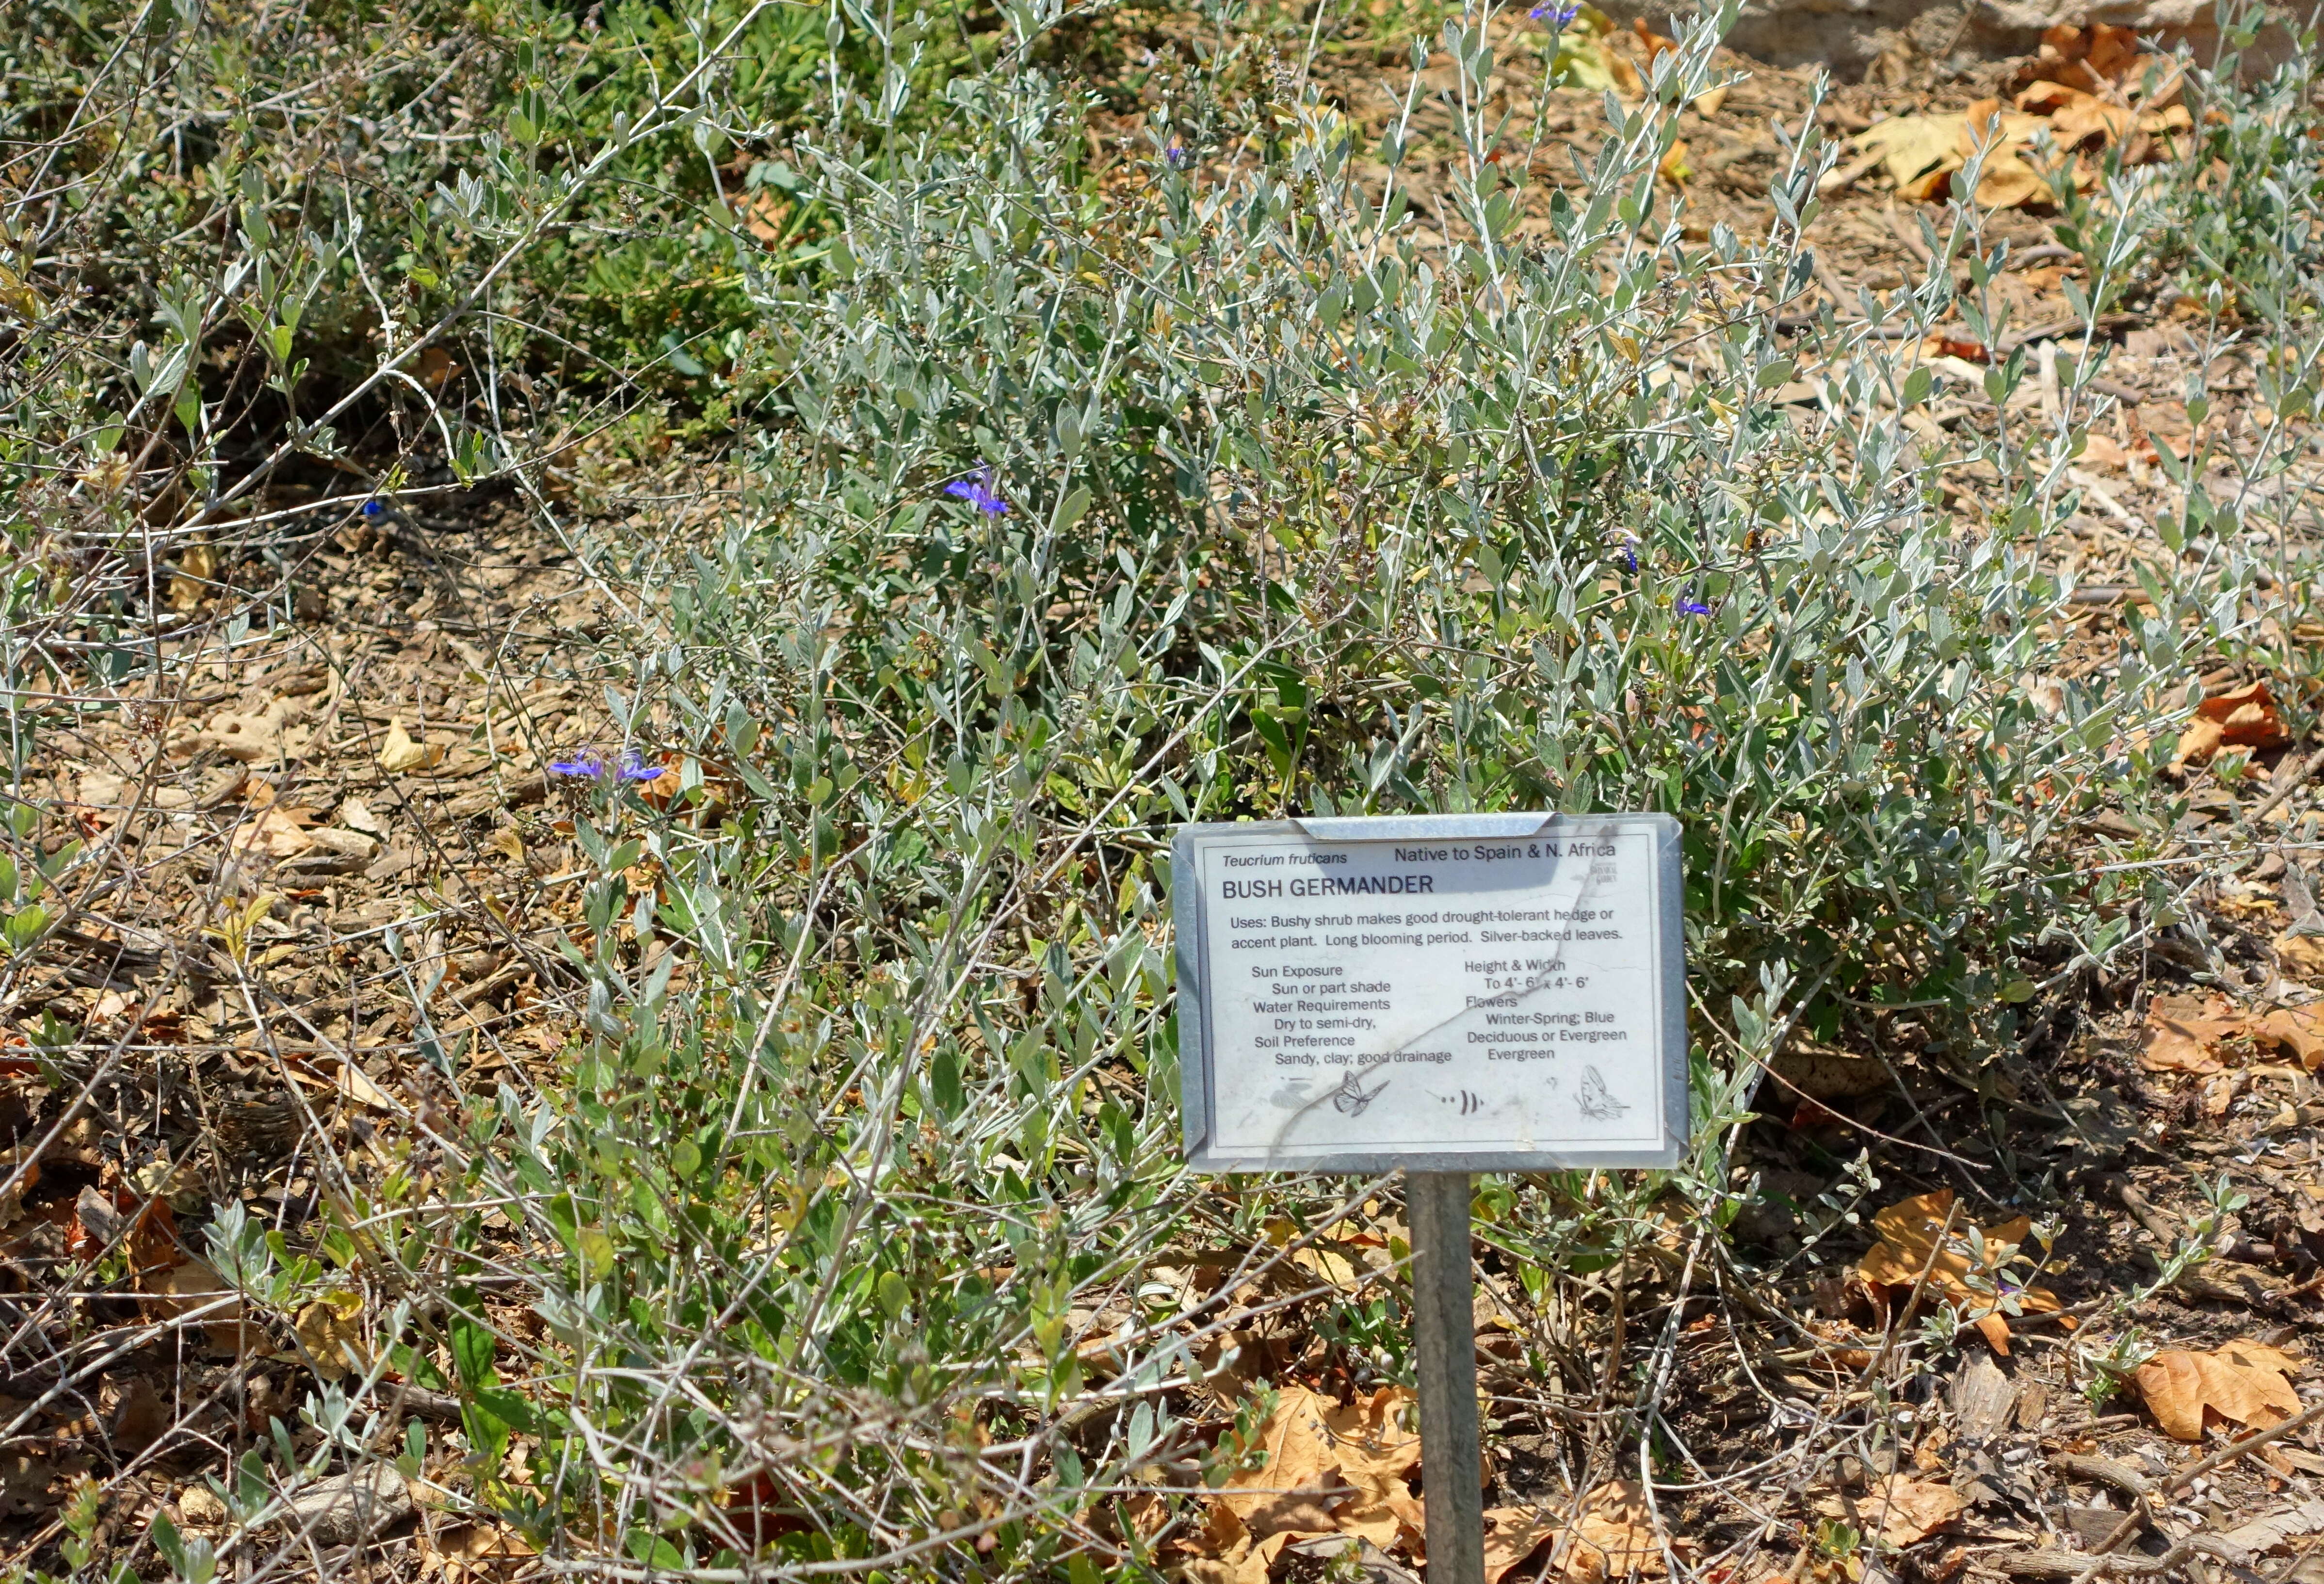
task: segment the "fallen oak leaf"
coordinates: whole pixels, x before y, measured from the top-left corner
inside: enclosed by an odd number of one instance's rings
[[[2133,1380],[2160,1427],[2177,1441],[2201,1441],[2206,1414],[2254,1429],[2264,1429],[2299,1414],[2303,1406],[2290,1380],[2299,1373],[2299,1361],[2273,1348],[2250,1341],[2234,1341],[2206,1354],[2174,1349],[2159,1351],[2135,1371]]]
[[[349,1355],[351,1350],[358,1359],[362,1357],[364,1301],[360,1294],[341,1289],[327,1293],[299,1311],[295,1322],[295,1334],[316,1372],[327,1381],[340,1379],[350,1371]]]
[[[1178,1572],[1187,1584],[1268,1584],[1273,1561],[1291,1536],[1278,1536],[1264,1547],[1245,1536],[1238,1548],[1221,1555],[1192,1557],[1180,1564]]]
[[[342,1060],[334,1075],[337,1087],[355,1103],[381,1111],[393,1111],[399,1109],[398,1102],[353,1060]]]
[[[1194,1537],[1198,1552],[1181,1564],[1180,1572],[1186,1584],[1267,1584],[1273,1561],[1297,1535],[1288,1531],[1260,1539],[1254,1537],[1230,1506],[1213,1506],[1209,1524]]]
[[[213,1353],[240,1353],[257,1340],[254,1331],[246,1331],[241,1299],[205,1261],[191,1258],[142,1281],[141,1306],[168,1321],[198,1318]]]
[[[2312,1008],[2280,1008],[2264,1016],[2255,1027],[2253,1032],[2290,1051],[2306,1071],[2316,1072],[2324,1063],[2324,1013]]]
[[[2080,88],[2053,81],[2040,81],[2017,94],[2014,102],[2019,110],[2048,118],[2057,144],[2062,150],[2089,146],[2102,147],[2124,140],[2135,126],[2135,115],[2127,106],[2110,103]]]
[[[235,830],[226,845],[229,856],[239,858],[263,856],[280,860],[299,856],[314,843],[310,829],[317,817],[311,810],[270,805]]]
[[[2094,23],[2083,32],[2083,57],[2091,70],[2102,78],[2113,79],[2124,77],[2134,63],[2144,59],[2139,49],[2136,32],[2132,28],[2103,23]]]
[[[186,545],[180,551],[175,570],[171,576],[167,592],[168,603],[172,610],[184,613],[198,609],[208,588],[212,586],[219,565],[215,548],[206,542],[197,541]]]
[[[23,1198],[40,1183],[41,1168],[37,1147],[31,1145],[20,1145],[7,1150],[0,1150],[0,1228],[5,1228],[20,1219],[23,1212]],[[37,1064],[25,1060],[20,1072],[14,1058],[0,1057],[0,1077],[37,1076],[39,1070]]]
[[[469,1523],[432,1533],[430,1526],[423,1524],[413,1536],[420,1555],[422,1573],[438,1572],[448,1584],[464,1584],[468,1578],[483,1579],[510,1572],[537,1554],[533,1547],[517,1532],[485,1523]],[[414,1498],[428,1506],[423,1489],[433,1489],[414,1482]]]
[[[1600,1485],[1586,1498],[1584,1510],[1571,1533],[1562,1562],[1565,1577],[1574,1584],[1601,1584],[1609,1579],[1664,1577],[1668,1573],[1667,1560],[1652,1521],[1643,1487],[1637,1481],[1624,1480]]]
[[[2218,721],[2199,717],[2190,721],[2181,732],[2174,747],[2170,768],[2175,772],[2183,772],[2188,766],[2206,764],[2224,743],[2224,729]]]
[[[372,836],[351,830],[322,827],[305,833],[307,839],[304,851],[285,860],[281,873],[288,875],[349,874],[366,866],[376,857],[380,843]]]
[[[399,721],[391,721],[375,760],[382,769],[392,774],[401,774],[432,767],[441,760],[445,751],[442,745],[416,741],[407,733]]]
[[[2128,87],[2141,85],[2149,67],[2170,67],[2170,61],[2140,52],[2135,30],[2108,23],[2095,23],[2084,27],[2064,23],[2044,30],[2037,55],[2020,67],[2016,81],[2053,81],[2092,92],[2118,86]],[[2180,87],[2174,78],[2158,86],[2154,97],[2160,98]]]
[[[2264,681],[2202,700],[2181,734],[2172,755],[2172,769],[2182,771],[2187,765],[2206,763],[2221,747],[2273,748],[2290,741],[2281,713]]]
[[[1212,1519],[1200,1534],[1201,1576],[1225,1584],[1259,1576],[1292,1542],[1328,1535],[1349,1535],[1381,1547],[1422,1539],[1425,1515],[1406,1478],[1419,1463],[1419,1437],[1410,1424],[1413,1397],[1406,1389],[1390,1386],[1345,1406],[1307,1387],[1294,1385],[1279,1391],[1273,1410],[1253,1434],[1250,1460],[1209,1494]]]
[[[2223,999],[2186,996],[2158,996],[2150,1006],[2140,1064],[2147,1071],[2207,1075],[2221,1072],[2226,1064],[2215,1055],[2216,1046],[2246,1031],[2246,1024]]]
[[[2034,137],[2047,126],[2044,117],[2003,109],[1997,98],[1978,101],[1964,113],[1960,157],[1964,167],[1981,154],[1975,200],[1987,208],[2017,207],[2051,202],[2052,196],[2048,180],[2022,156],[2032,152]]]
[[[1960,146],[1965,132],[1964,119],[1959,115],[1892,116],[1874,123],[1851,140],[1858,151],[1881,154],[1883,167],[1899,189],[1939,166],[1947,173],[1961,165]]]
[[[1527,1509],[1514,1507],[1498,1507],[1486,1510],[1483,1551],[1487,1584],[1497,1584],[1534,1559],[1545,1543],[1559,1531],[1558,1520]]]
[[[1257,1540],[1282,1533],[1315,1534],[1334,1532],[1330,1508],[1348,1493],[1336,1478],[1337,1464],[1332,1451],[1327,1416],[1340,1405],[1306,1386],[1292,1386],[1281,1389],[1272,1412],[1256,1432],[1253,1464],[1236,1469],[1213,1494],[1213,1501],[1227,1511]]]
[[[2001,1301],[2013,1296],[2021,1311],[2054,1312],[2061,1307],[2058,1298],[2045,1288],[2012,1286],[2000,1273],[2005,1260],[2031,1233],[2031,1219],[2027,1215],[1977,1230],[1974,1240],[1964,1229],[1974,1226],[1954,1214],[1952,1192],[1949,1188],[1904,1200],[1878,1212],[1873,1220],[1878,1239],[1858,1264],[1860,1276],[1877,1286],[1910,1289],[1924,1279],[1946,1298],[1967,1308],[1997,1351],[2006,1352],[2008,1332]],[[1974,1270],[1970,1259],[1981,1244],[1981,1261]]]
[[[1291,1252],[1287,1259],[1291,1265],[1311,1275],[1325,1285],[1344,1289],[1352,1288],[1359,1285],[1364,1275],[1347,1256],[1327,1247],[1310,1246]]]
[[[1980,168],[1978,182],[1973,196],[1978,204],[1988,209],[2015,208],[2048,205],[2054,198],[2049,180],[2038,170],[2010,151],[1995,151]]]
[[[2278,935],[2271,944],[2281,967],[2299,974],[2324,977],[2324,939],[2295,929]]]
[[[1411,1491],[1406,1478],[1418,1467],[1421,1449],[1416,1423],[1416,1405],[1412,1392],[1392,1385],[1323,1416],[1340,1478],[1355,1492],[1333,1513],[1339,1529],[1386,1549],[1401,1538],[1419,1539],[1425,1533],[1423,1506]]]
[[[2289,740],[2281,713],[2265,682],[2256,680],[2246,686],[2204,699],[2197,707],[2197,718],[2218,723],[2223,745],[2265,749],[2279,746]]]
[[[1863,1523],[1877,1529],[1886,1544],[1899,1548],[1914,1544],[1952,1521],[1969,1506],[1968,1499],[1947,1485],[1895,1472],[1875,1481],[1865,1497],[1850,1499],[1834,1496],[1819,1504],[1819,1511],[1829,1517]]]

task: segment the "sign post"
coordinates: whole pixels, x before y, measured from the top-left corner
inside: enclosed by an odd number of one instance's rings
[[[1472,1285],[1470,1257],[1471,1178],[1467,1173],[1406,1173],[1406,1220],[1411,1235],[1414,1339],[1423,1447],[1424,1499],[1430,1584],[1484,1584],[1480,1431],[1475,1377]]]
[[[1179,969],[1183,1123],[1189,1163],[1217,1172],[1406,1172],[1430,1584],[1482,1584],[1482,1506],[1470,1252],[1471,1175],[1476,1172],[1674,1166],[1688,1138],[1679,828],[1667,815],[1568,816],[1536,814],[1314,819],[1183,827],[1174,847],[1171,895]]]

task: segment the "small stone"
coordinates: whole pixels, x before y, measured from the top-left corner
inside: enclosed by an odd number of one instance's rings
[[[407,1480],[392,1468],[377,1465],[326,1478],[291,1497],[281,1523],[302,1532],[320,1545],[353,1544],[368,1538],[411,1513],[413,1506]]]
[[[222,1500],[205,1485],[197,1484],[187,1487],[177,1495],[176,1504],[180,1516],[187,1525],[199,1528],[222,1527],[227,1520],[227,1511]]]
[[[94,1186],[83,1188],[75,1207],[82,1230],[97,1244],[100,1249],[109,1249],[119,1242],[126,1230],[126,1223],[109,1198]]]

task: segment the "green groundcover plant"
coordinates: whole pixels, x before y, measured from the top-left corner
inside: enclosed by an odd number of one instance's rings
[[[1193,1248],[1279,1272],[1343,1202],[1320,1181],[1248,1190],[1190,1180],[1177,1162],[1167,837],[1184,819],[1409,810],[1663,808],[1684,823],[1700,1146],[1687,1170],[1618,1185],[1550,1179],[1487,1189],[1489,1233],[1529,1280],[1659,1244],[1673,1203],[1692,1204],[1696,1254],[1732,1207],[1720,1155],[1768,1050],[1789,1028],[1914,1012],[1924,1056],[1969,1071],[2013,1039],[2013,1008],[2156,926],[2135,886],[2075,873],[2061,849],[2073,821],[2140,786],[2187,633],[2236,627],[2243,584],[2230,548],[2214,543],[2103,659],[2060,683],[2070,589],[2041,566],[2042,540],[2077,504],[2066,483],[2098,358],[2069,362],[2055,418],[2017,419],[2023,355],[1993,367],[1961,447],[2002,481],[1979,515],[1946,512],[1906,414],[1938,391],[1909,334],[1951,312],[2000,341],[1974,211],[1936,230],[1931,272],[1872,309],[1875,327],[1787,316],[1812,269],[1800,242],[1828,156],[1811,125],[1792,141],[1771,235],[1693,238],[1657,174],[1722,19],[1704,18],[1637,106],[1609,100],[1604,150],[1553,196],[1528,195],[1483,109],[1490,18],[1454,24],[1452,241],[1424,243],[1403,179],[1409,119],[1373,149],[1314,95],[1288,90],[1240,128],[1166,110],[1140,169],[1085,176],[1080,102],[1028,60],[1048,17],[1020,8],[997,66],[945,82],[942,135],[870,159],[857,129],[892,122],[917,89],[899,69],[874,78],[786,153],[787,176],[833,218],[826,276],[764,298],[742,359],[774,393],[734,520],[693,558],[612,701],[619,730],[679,752],[687,793],[659,813],[613,780],[580,836],[595,858],[588,1004],[563,1093],[482,1096],[450,1148],[517,1226],[513,1241],[439,1205],[358,1207],[408,1224],[417,1285],[456,1296],[395,1366],[465,1396],[476,1498],[571,1554],[609,1549],[638,1570],[916,1573],[1108,1576],[1152,1565],[1157,1535],[1130,1506],[1226,1467],[1173,1414],[1222,1339],[1235,1277],[1207,1297],[1171,1275]],[[1367,1290],[1328,1322],[1361,1380],[1406,1370],[1393,1300]],[[2131,183],[2092,224],[2094,314],[2121,290],[2147,214]],[[221,1258],[288,1280],[245,1232],[221,1228]],[[512,1282],[549,1327],[530,1340],[496,1320]]]
[[[610,544],[601,574],[657,595],[619,653],[613,728],[679,764],[673,800],[607,775],[575,835],[589,861],[576,1027],[551,1086],[485,1088],[421,1016],[420,1045],[466,1101],[400,1123],[443,1170],[350,1176],[310,1246],[226,1210],[206,1229],[212,1265],[261,1316],[357,1292],[381,1341],[218,1488],[238,1533],[258,1530],[299,1485],[382,1450],[570,1563],[611,1576],[1141,1577],[1240,1450],[1181,1415],[1231,1344],[1240,1290],[1315,1298],[1300,1257],[1376,1184],[1200,1181],[1178,1164],[1168,836],[1179,822],[1307,812],[1662,809],[1684,826],[1696,1145],[1684,1169],[1615,1183],[1552,1176],[1481,1187],[1483,1231],[1528,1288],[1636,1257],[1673,1277],[1711,1258],[1737,1202],[1723,1155],[1772,1052],[1796,1030],[1863,1031],[1976,1087],[2022,1040],[2021,1013],[2177,920],[2152,870],[2078,868],[2066,840],[2104,805],[2145,806],[2193,649],[2245,644],[2252,590],[2243,520],[2192,506],[2167,526],[2180,556],[2093,654],[2043,548],[2070,515],[2101,344],[2077,337],[2056,361],[2057,400],[2028,405],[2023,347],[1968,387],[1919,361],[1922,333],[1949,317],[1995,347],[2010,328],[1987,286],[2003,260],[1966,204],[1927,229],[1928,271],[1849,314],[1800,312],[1825,146],[1812,117],[1788,133],[1767,235],[1693,227],[1660,171],[1735,5],[1701,16],[1635,104],[1606,97],[1604,146],[1550,191],[1536,189],[1530,132],[1488,109],[1496,51],[1557,43],[1480,9],[1446,26],[1449,130],[1424,147],[1416,100],[1377,143],[1287,72],[1252,106],[1203,90],[1157,112],[1142,160],[1090,171],[1085,101],[1043,54],[1061,9],[1011,0],[997,47],[937,60],[943,28],[859,7],[766,14],[788,40],[745,74],[759,14],[624,12],[641,83],[549,94],[540,54],[517,56],[487,165],[443,185],[401,270],[438,313],[488,299],[494,258],[570,258],[577,318],[616,327],[605,360],[730,381],[745,490],[671,580],[655,547]],[[638,127],[710,163],[751,147],[744,192],[784,194],[787,262],[722,221],[715,300],[657,327],[625,281],[669,269],[650,236],[602,247],[549,215],[606,213]],[[75,398],[95,434],[167,409],[198,456],[213,395],[182,407],[207,318],[173,298],[157,344]],[[2120,170],[2073,217],[2093,322],[2139,281],[2168,193]],[[243,318],[280,362],[312,325],[267,304],[346,299],[358,231],[317,210],[314,244]],[[1357,1385],[1407,1375],[1392,1279],[1326,1294],[1321,1327]],[[522,470],[521,437],[440,397],[414,406],[466,477]],[[1646,1435],[1672,1355],[1648,1336],[1599,1433],[1612,1446]],[[458,1428],[390,1430],[391,1376],[459,1399]],[[267,217],[277,186],[235,175],[226,198],[254,260],[293,223]],[[2191,233],[2229,274],[2289,233],[2266,216]],[[480,318],[470,357],[531,355],[515,299]],[[179,1573],[205,1584],[217,1553],[171,1527],[154,1537]],[[1950,395],[1970,415],[1933,440],[1914,410]],[[1942,469],[1981,467],[1974,507],[1947,507]],[[677,82],[638,64],[683,33]],[[814,115],[747,99],[775,78]],[[1252,65],[1222,44],[1202,65],[1215,80]]]

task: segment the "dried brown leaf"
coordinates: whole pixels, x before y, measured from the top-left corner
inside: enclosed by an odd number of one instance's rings
[[[1961,166],[1960,145],[1966,132],[1962,117],[1957,115],[1893,116],[1873,124],[1851,140],[1860,152],[1881,153],[1884,169],[1900,188],[1938,167],[1947,172]]]
[[[390,722],[376,758],[381,768],[392,774],[401,774],[431,767],[439,762],[445,751],[442,745],[416,741],[406,732],[400,722]]]
[[[1419,1464],[1419,1441],[1412,1422],[1412,1395],[1402,1387],[1387,1387],[1345,1406],[1303,1386],[1286,1387],[1257,1436],[1258,1466],[1238,1469],[1213,1497],[1212,1522],[1197,1539],[1203,1578],[1224,1581],[1257,1576],[1292,1541],[1330,1534],[1350,1534],[1381,1547],[1420,1539],[1424,1516],[1406,1478]]]
[[[1483,1543],[1485,1574],[1488,1584],[1501,1584],[1501,1580],[1530,1561],[1560,1527],[1557,1519],[1532,1510],[1514,1507],[1496,1507],[1484,1512],[1486,1526]]]
[[[1418,1537],[1425,1529],[1422,1506],[1410,1491],[1406,1478],[1419,1464],[1420,1451],[1412,1393],[1399,1386],[1388,1386],[1349,1405],[1327,1411],[1323,1419],[1341,1479],[1356,1492],[1334,1510],[1338,1528],[1385,1549],[1406,1533]]]
[[[2226,745],[2264,749],[2279,746],[2289,739],[2284,722],[2265,682],[2255,681],[2245,687],[2205,699],[2198,707],[2199,717],[2219,723]]]
[[[1819,1510],[1829,1517],[1851,1519],[1877,1529],[1884,1540],[1893,1547],[1912,1545],[1956,1518],[1969,1504],[1949,1485],[1897,1472],[1874,1481],[1868,1492],[1849,1502],[1836,1497],[1819,1504]]]
[[[2222,1071],[2225,1064],[2218,1058],[2217,1046],[2246,1031],[2246,1019],[2218,997],[2162,996],[2151,1002],[2146,1026],[2146,1041],[2140,1055],[2141,1065],[2149,1071],[2209,1075]]]
[[[1654,1526],[1643,1487],[1637,1482],[1624,1480],[1600,1485],[1590,1494],[1563,1558],[1564,1573],[1572,1584],[1600,1584],[1609,1579],[1664,1577],[1667,1572],[1667,1560]]]
[[[2205,1354],[2178,1349],[2159,1351],[2135,1373],[2135,1383],[2161,1428],[2178,1441],[2200,1441],[2207,1411],[2236,1424],[2261,1429],[2301,1412],[2301,1403],[2290,1380],[2299,1373],[2299,1361],[2276,1349],[2249,1341],[2235,1341]]]
[[[454,1525],[433,1534],[424,1525],[416,1536],[423,1572],[439,1572],[448,1584],[462,1584],[465,1579],[493,1577],[510,1573],[538,1553],[518,1532],[485,1523]],[[415,1485],[414,1495],[424,1501],[421,1487]]]
[[[2324,1064],[2324,1012],[2312,1008],[2280,1008],[2266,1015],[2253,1027],[2254,1034],[2289,1051],[2306,1071],[2313,1072]]]
[[[1996,1324],[1983,1328],[1999,1350],[2006,1351],[2006,1328],[1998,1308],[1998,1293],[2010,1287],[1997,1271],[2004,1247],[2022,1244],[2032,1229],[2029,1216],[1978,1229],[1984,1244],[1984,1266],[1972,1273],[1969,1218],[1954,1215],[1952,1191],[1941,1190],[1903,1201],[1878,1212],[1874,1224],[1879,1239],[1859,1262],[1858,1271],[1866,1281],[1886,1286],[1912,1287],[1927,1270],[1927,1280],[1948,1298],[1972,1310],[1980,1323],[1989,1319]],[[2014,1290],[2021,1310],[2042,1312],[2059,1309],[2059,1300],[2046,1289],[2030,1286]],[[1939,1248],[1950,1218],[1951,1230]]]
[[[242,1302],[208,1265],[198,1259],[190,1259],[144,1278],[141,1306],[164,1319],[198,1319],[213,1352],[236,1352],[259,1340],[255,1332],[244,1325]]]
[[[327,1381],[340,1378],[349,1372],[348,1350],[362,1356],[364,1302],[360,1294],[343,1290],[327,1293],[298,1312],[294,1331],[318,1375]]]
[[[1338,1479],[1327,1418],[1339,1405],[1307,1387],[1291,1385],[1280,1391],[1274,1411],[1258,1431],[1253,1466],[1236,1470],[1222,1486],[1213,1499],[1239,1520],[1242,1527],[1258,1538],[1285,1533],[1313,1534],[1333,1532],[1331,1509],[1346,1493]]]
[[[2324,937],[2287,932],[2277,936],[2271,944],[2281,968],[2304,977],[2324,977]]]

